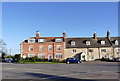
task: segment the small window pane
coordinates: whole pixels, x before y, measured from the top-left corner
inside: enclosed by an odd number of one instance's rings
[[[44,51],[44,46],[40,46],[40,51]]]
[[[75,41],[73,41],[72,40],[71,45],[75,45]]]
[[[33,51],[33,46],[30,46],[29,49],[29,51]]]
[[[61,45],[57,45],[57,51],[60,51],[61,49]]]
[[[106,52],[106,49],[101,49],[101,52]]]
[[[52,45],[49,45],[48,47],[48,51],[52,51]]]
[[[56,53],[56,59],[61,59],[62,57],[62,53]]]
[[[93,52],[93,49],[89,49],[89,52]]]
[[[30,58],[35,56],[35,54],[28,54],[28,58],[29,56]]]
[[[101,41],[101,44],[104,45],[105,43],[105,41]]]
[[[45,54],[38,54],[38,58],[45,58]]]
[[[86,41],[86,45],[90,45],[90,41]]]
[[[38,39],[38,42],[46,42],[46,39]]]
[[[55,42],[62,42],[62,39],[60,38],[56,39],[55,38]]]
[[[28,39],[28,43],[35,43],[35,39]]]
[[[118,45],[119,43],[117,39],[115,42],[115,45]]]

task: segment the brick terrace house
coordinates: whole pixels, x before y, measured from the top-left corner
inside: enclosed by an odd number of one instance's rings
[[[62,37],[41,37],[39,33],[40,32],[36,32],[36,37],[31,37],[26,40],[24,40],[21,44],[21,57],[25,58],[26,57],[31,57],[38,56],[38,58],[45,58],[49,60],[52,59],[58,59],[62,60],[70,57],[74,57],[78,59],[89,61],[90,61],[103,58],[109,58],[111,59],[116,58],[120,58],[120,37],[110,37],[110,33],[111,32],[107,31],[107,36],[105,37],[97,37],[97,34],[95,33],[94,32],[93,37],[87,37],[81,38],[83,37],[66,37],[66,32],[65,34],[64,32]]]
[[[25,40],[20,44],[21,46],[21,57],[25,58],[27,57],[31,57],[38,56],[38,58],[44,58],[49,60],[52,59],[60,59],[60,60],[64,59],[64,48],[66,47],[64,47],[66,35],[64,32],[62,37],[41,37],[38,31],[36,33],[36,37],[31,37],[26,40]]]

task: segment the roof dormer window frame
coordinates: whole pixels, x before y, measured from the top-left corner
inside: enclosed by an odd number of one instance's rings
[[[38,38],[38,43],[42,43],[46,42],[46,39],[44,39],[40,38],[39,40]]]
[[[28,39],[28,43],[35,43],[35,39]]]
[[[105,41],[103,40],[101,40],[101,45],[105,45]]]
[[[119,41],[117,40],[115,40],[115,45],[118,45],[119,43]]]
[[[86,45],[90,45],[90,41],[86,41]]]
[[[57,38],[56,37],[55,42],[62,42],[62,38]]]
[[[75,41],[71,41],[71,46],[75,46]]]

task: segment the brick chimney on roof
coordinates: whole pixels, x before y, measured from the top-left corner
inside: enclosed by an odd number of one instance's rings
[[[107,31],[107,38],[110,39],[110,33],[111,32]]]
[[[66,38],[66,34],[67,33],[63,32],[63,37]]]
[[[97,39],[97,36],[96,31],[93,35],[93,38],[96,39]]]
[[[40,35],[39,31],[36,31],[36,38],[37,40],[40,36]]]

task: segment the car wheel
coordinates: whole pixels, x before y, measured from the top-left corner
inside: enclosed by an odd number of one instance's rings
[[[77,63],[79,64],[81,62],[78,61]]]
[[[67,61],[67,65],[68,64],[71,62]]]

